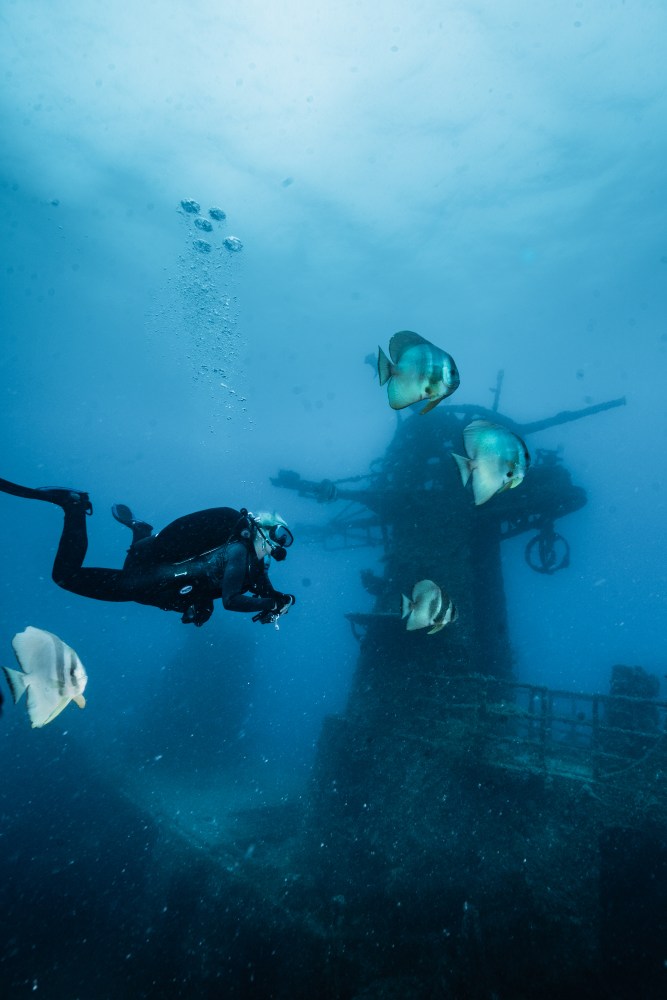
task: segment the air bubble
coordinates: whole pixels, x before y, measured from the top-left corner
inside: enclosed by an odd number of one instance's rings
[[[193,199],[186,199],[181,201],[181,206],[184,212],[191,214],[198,214],[200,210],[200,204]]]

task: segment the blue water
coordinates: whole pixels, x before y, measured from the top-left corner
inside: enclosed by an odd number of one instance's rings
[[[3,476],[21,483],[85,488],[94,502],[87,565],[119,566],[130,538],[109,511],[119,501],[158,527],[189,511],[220,505],[277,510],[295,527],[296,543],[271,580],[298,601],[277,632],[219,608],[201,631],[156,608],[93,602],[58,589],[49,578],[62,518],[58,509],[1,495],[0,662],[13,666],[11,636],[31,624],[55,632],[76,649],[89,672],[86,710],[71,706],[47,728],[35,731],[3,686],[0,797],[0,979],[15,997],[87,998],[149,995],[170,933],[233,956],[234,943],[204,927],[168,927],[168,873],[149,864],[163,822],[206,846],[230,811],[295,799],[304,794],[324,717],[344,710],[359,652],[344,613],[373,609],[359,571],[383,572],[378,549],[330,551],[306,537],[306,527],[325,525],[333,510],[271,485],[280,468],[296,469],[311,480],[362,475],[390,444],[398,421],[365,358],[399,329],[414,329],[453,354],[462,377],[455,401],[490,406],[498,372],[504,370],[501,410],[518,422],[625,396],[626,406],[533,436],[531,447],[556,448],[589,503],[560,526],[572,547],[571,568],[553,576],[534,575],[523,561],[524,538],[504,544],[503,563],[516,674],[520,679],[585,692],[605,691],[613,663],[641,665],[665,683],[666,557],[665,546],[667,75],[664,58],[667,7],[653,2],[469,2],[286,4],[146,3],[23,0],[0,8],[0,175]],[[173,996],[197,996],[184,967],[171,978]]]

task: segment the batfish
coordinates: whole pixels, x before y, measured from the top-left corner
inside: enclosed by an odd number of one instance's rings
[[[392,336],[389,344],[390,362],[380,346],[378,350],[378,372],[380,385],[388,384],[388,397],[391,408],[400,409],[424,399],[430,400],[420,413],[427,413],[443,399],[452,394],[460,384],[459,372],[453,358],[446,352],[412,331],[400,331]]]
[[[458,613],[449,596],[443,593],[440,587],[432,581],[425,579],[416,583],[413,589],[411,598],[402,594],[402,617],[407,619],[406,630],[414,630],[425,628],[429,628],[428,634],[434,634],[441,630],[444,626],[457,619]]]
[[[480,419],[473,421],[464,428],[463,435],[468,458],[452,453],[452,457],[456,461],[464,487],[471,477],[475,504],[479,505],[484,503],[497,493],[518,486],[523,480],[530,465],[530,455],[523,440],[511,430],[485,420]]]
[[[86,707],[83,692],[87,683],[87,675],[83,664],[74,650],[54,634],[29,625],[24,631],[15,635],[11,643],[22,671],[6,667],[2,668],[7,679],[15,704],[26,693],[27,707],[33,729],[50,723],[72,700],[81,708]]]

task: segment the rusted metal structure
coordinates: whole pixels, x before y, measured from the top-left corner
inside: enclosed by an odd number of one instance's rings
[[[623,404],[623,398],[522,426],[482,406],[442,406],[425,416],[415,415],[401,421],[385,455],[366,476],[340,482],[304,480],[297,472],[283,470],[271,482],[322,502],[346,501],[346,506],[329,521],[322,537],[344,545],[375,544],[384,548],[382,577],[366,572],[363,581],[376,600],[372,615],[351,612],[348,616],[358,634],[364,633],[359,671],[364,685],[364,661],[397,660],[405,671],[430,669],[439,676],[444,672],[477,673],[510,679],[512,662],[500,554],[503,540],[531,531],[525,557],[537,572],[552,573],[568,564],[570,548],[555,528],[556,521],[582,507],[587,500],[583,489],[573,484],[556,451],[534,450],[531,471],[518,489],[498,494],[481,507],[475,507],[469,490],[463,489],[451,452],[462,452],[462,428],[475,416],[498,421],[524,437],[540,430]],[[397,616],[401,592],[410,593],[416,580],[433,579],[452,597],[459,611],[458,623],[433,637],[406,633]],[[406,711],[404,690],[400,695],[400,712]]]
[[[476,509],[448,454],[460,448],[462,426],[474,416],[496,416],[495,410],[472,407],[441,407],[426,416],[402,420],[385,456],[366,474],[344,482],[313,482],[283,471],[274,482],[321,502],[340,501],[320,538],[322,545],[382,546],[382,573],[363,575],[376,604],[370,614],[347,614],[359,643],[359,658],[346,710],[324,721],[311,780],[305,789],[252,808],[232,811],[214,784],[212,822],[197,822],[195,809],[152,810],[157,828],[147,878],[160,889],[160,915],[140,918],[141,937],[148,920],[162,935],[159,996],[186,966],[189,990],[203,996],[290,998],[318,995],[336,1000],[404,1000],[517,998],[590,995],[653,1000],[665,995],[664,934],[667,918],[667,703],[657,700],[659,682],[639,667],[614,666],[609,695],[555,691],[513,678],[500,557],[503,539],[526,533],[526,558],[537,572],[552,573],[567,566],[568,545],[558,532],[561,518],[581,508],[586,499],[554,452],[534,452],[534,465],[522,486]],[[460,621],[435,635],[407,632],[399,614],[399,595],[421,577],[432,577],[448,590],[459,607]],[[515,429],[522,434],[621,403],[617,402]]]
[[[448,406],[400,421],[388,450],[366,475],[342,482],[304,480],[298,473],[282,471],[272,482],[320,502],[344,502],[322,533],[323,543],[382,545],[384,573],[364,573],[364,583],[376,600],[372,613],[347,615],[360,644],[359,659],[345,712],[324,720],[299,852],[307,861],[313,891],[339,901],[333,942],[351,961],[350,981],[378,976],[369,996],[393,996],[392,990],[416,990],[414,996],[528,996],[523,987],[537,974],[545,995],[563,996],[591,968],[598,984],[609,977],[662,989],[664,975],[656,960],[661,944],[647,932],[620,940],[633,915],[631,899],[618,892],[627,866],[642,858],[648,886],[663,862],[662,838],[667,830],[667,800],[662,789],[667,775],[666,704],[631,690],[585,696],[515,682],[499,551],[504,540],[527,532],[526,560],[538,573],[553,573],[569,564],[569,546],[555,526],[587,502],[555,451],[531,449],[534,463],[522,485],[476,508],[449,454],[461,450],[463,426],[476,416],[498,421],[526,438],[534,432],[624,404],[622,399],[520,426],[484,406]],[[434,635],[407,632],[399,614],[400,595],[421,578],[434,579],[451,595],[459,610],[459,621]],[[420,970],[413,980],[402,979],[411,962],[396,957],[412,947]],[[452,927],[456,943],[441,941],[442,928]],[[645,954],[654,951],[651,969],[639,968]],[[376,940],[378,952],[368,957],[368,937]]]

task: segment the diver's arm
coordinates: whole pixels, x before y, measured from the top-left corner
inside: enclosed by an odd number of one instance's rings
[[[239,542],[228,545],[225,567],[221,583],[221,594],[223,605],[226,610],[241,612],[257,612],[270,611],[275,608],[277,594],[271,586],[258,588],[261,597],[247,595],[248,560],[249,553],[243,544]],[[269,577],[264,574],[267,581]]]
[[[281,593],[275,590],[269,578],[266,566],[263,562],[260,562],[257,571],[257,576],[256,581],[252,586],[252,591],[265,598],[270,597],[274,602],[271,615],[268,619],[268,621],[276,622],[275,614],[279,616],[285,613],[295,603],[296,599],[294,595]],[[259,620],[263,623],[267,623],[267,619],[264,614]]]
[[[282,593],[277,591],[273,586],[271,582],[266,568],[263,562],[259,562],[255,577],[252,584],[252,591],[263,598],[271,597],[274,601],[284,596]]]

